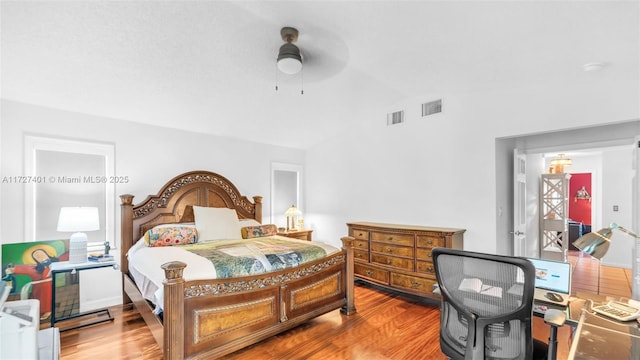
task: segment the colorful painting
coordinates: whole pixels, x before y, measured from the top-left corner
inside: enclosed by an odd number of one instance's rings
[[[41,319],[46,319],[51,315],[52,289],[52,281],[49,268],[51,263],[61,261],[68,261],[69,252],[68,240],[51,240],[10,244],[2,244],[2,279],[11,284],[11,294],[17,299],[36,299],[40,300]],[[65,282],[63,273],[61,278],[56,278],[56,286],[63,286]]]

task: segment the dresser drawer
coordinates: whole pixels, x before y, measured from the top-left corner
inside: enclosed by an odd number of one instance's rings
[[[368,241],[359,240],[355,240],[354,243],[354,248],[357,250],[369,250],[369,245]]]
[[[410,246],[414,245],[414,235],[409,235],[393,233],[371,232],[371,240],[373,241]]]
[[[368,240],[369,238],[369,231],[357,229],[353,229],[353,237],[358,240]]]
[[[391,273],[390,283],[392,286],[407,289],[424,293],[432,293],[433,289],[433,285],[437,282],[434,280],[426,279],[424,278],[395,273]]]
[[[384,243],[380,243],[372,242],[371,245],[371,251],[381,253],[388,255],[407,257],[414,258],[414,251],[413,247],[402,246],[392,245]]]
[[[445,242],[444,238],[441,237],[443,236],[429,235],[417,235],[416,239],[417,243],[417,247],[441,247],[445,246]]]
[[[385,284],[389,284],[389,271],[379,269],[365,265],[356,263],[354,266],[354,272],[356,276],[359,276],[374,280]]]
[[[417,267],[417,272],[422,273],[429,274],[435,276],[435,268],[432,262],[417,261],[416,265]]]
[[[371,263],[375,263],[379,264],[393,267],[410,271],[413,271],[414,263],[413,259],[405,259],[391,256],[387,256],[373,253],[371,255]]]
[[[357,260],[368,262],[369,258],[369,255],[368,251],[356,250],[354,250],[354,259]]]
[[[432,262],[432,248],[417,248],[416,251],[416,257],[418,260],[422,260]]]

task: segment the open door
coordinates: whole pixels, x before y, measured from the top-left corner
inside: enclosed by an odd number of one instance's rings
[[[526,179],[526,155],[522,153],[516,148],[514,151],[514,197],[513,220],[514,228],[512,232],[514,249],[514,256],[526,256]]]

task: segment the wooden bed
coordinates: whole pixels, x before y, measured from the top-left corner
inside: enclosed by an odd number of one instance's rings
[[[192,205],[234,208],[240,218],[254,219],[262,223],[262,196],[253,196],[253,202],[242,196],[230,181],[214,172],[195,171],[182,174],[170,180],[156,195],[150,196],[137,205],[133,204],[133,195],[121,195],[121,267],[123,274],[123,300],[125,304],[132,303],[140,313],[163,351],[165,359],[209,359],[227,354],[294,327],[310,319],[339,308],[347,315],[355,313],[353,294],[353,238],[344,237],[342,251],[299,267],[249,277],[188,281],[182,278],[183,269],[189,264],[175,261],[162,265],[165,273],[164,288],[163,320],[153,314],[153,307],[143,297],[130,276],[127,252],[147,230],[158,224],[194,221]]]

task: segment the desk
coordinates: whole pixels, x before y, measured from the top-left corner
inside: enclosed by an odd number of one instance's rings
[[[544,318],[546,308],[547,309],[556,309],[562,311],[566,314],[566,320],[565,324],[574,327],[574,328],[578,326],[583,307],[585,306],[586,300],[582,298],[571,297],[568,306],[564,306],[551,304],[546,302],[541,302],[534,299],[533,308],[533,315]]]
[[[50,266],[50,271],[52,279],[52,302],[51,323],[51,327],[55,327],[55,323],[62,321],[76,318],[94,314],[98,316],[94,321],[68,328],[62,329],[60,331],[65,331],[114,320],[108,308],[105,308],[87,312],[76,314],[66,317],[56,319],[56,274],[61,273],[74,273],[79,271],[109,267],[117,268],[117,264],[115,261],[95,262],[71,263],[67,261],[62,262],[53,262]]]
[[[582,313],[573,341],[568,359],[605,359],[609,360],[634,359],[640,359],[640,331],[637,321],[623,322],[616,321],[597,314],[591,313],[585,309]]]

